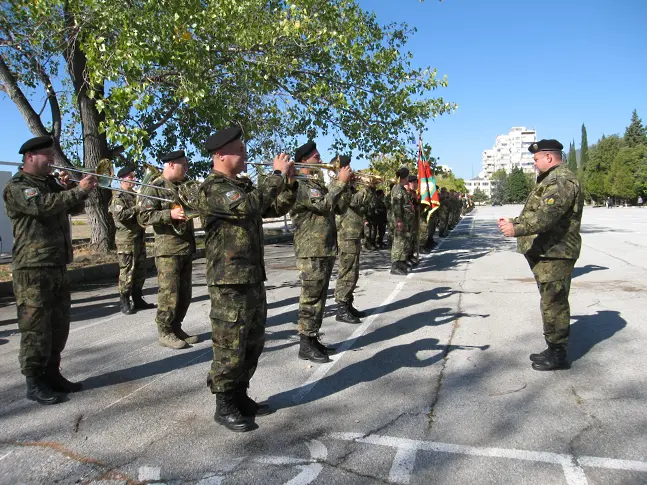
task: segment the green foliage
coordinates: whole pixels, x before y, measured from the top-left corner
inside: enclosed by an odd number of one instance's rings
[[[576,153],[575,144],[573,140],[570,145],[569,150],[568,157],[567,161],[569,169],[574,173],[577,174],[578,168]]]
[[[608,180],[608,176],[612,163],[622,146],[622,140],[616,135],[612,135],[607,137],[603,137],[590,151],[590,159],[584,170],[584,183],[585,191],[592,200],[599,203],[606,199],[607,196],[611,195],[611,192]]]
[[[447,173],[439,173],[436,177],[437,186],[446,188],[448,192],[453,189],[457,192],[462,193],[467,193],[467,189],[465,185],[464,179],[460,178],[456,178],[452,171]]]
[[[488,197],[486,193],[478,187],[474,190],[474,192],[472,196],[472,200],[476,203],[480,203],[484,202],[488,200]]]
[[[588,143],[586,127],[583,123],[582,125],[581,149],[580,152],[580,166],[584,171],[589,161],[589,150]]]
[[[637,110],[634,110],[632,114],[630,125],[626,129],[624,136],[624,141],[627,146],[631,148],[641,145],[647,144],[647,129],[642,123],[641,119],[638,117]]]
[[[493,184],[491,194],[491,203],[494,205],[500,205],[508,203],[507,188],[508,179],[508,175],[502,168],[494,173],[491,177]]]
[[[530,191],[530,186],[526,175],[520,167],[514,167],[507,179],[505,187],[506,189],[505,194],[507,203],[520,203],[525,201]]]
[[[25,88],[36,90],[44,87],[43,72],[58,86],[64,87],[68,69],[60,68],[71,53],[75,39],[84,58],[83,88],[100,114],[96,121],[112,153],[121,153],[133,161],[157,157],[161,151],[185,147],[195,162],[203,152],[204,139],[217,128],[239,124],[244,130],[252,157],[265,158],[279,150],[293,148],[297,136],[333,135],[335,150],[357,149],[363,153],[388,153],[406,144],[409,133],[421,131],[428,119],[453,110],[457,106],[431,94],[448,83],[431,66],[415,67],[405,45],[415,31],[404,24],[379,25],[373,13],[365,11],[353,0],[212,0],[207,2],[171,0],[161,2],[104,0],[18,0],[1,4],[0,38],[10,41],[0,46],[3,59]],[[55,96],[71,100],[81,88],[75,85],[73,90],[60,89]],[[79,118],[70,112],[64,121],[78,129]],[[77,138],[71,136],[65,141],[70,150]],[[209,163],[197,164],[198,172],[206,170]]]

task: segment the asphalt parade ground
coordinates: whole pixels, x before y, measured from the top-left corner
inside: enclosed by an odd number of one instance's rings
[[[363,253],[355,305],[371,314],[356,326],[334,321],[334,298],[330,290],[322,340],[339,348],[331,363],[319,365],[297,359],[298,341],[296,322],[299,288],[292,245],[266,246],[268,310],[266,346],[249,392],[256,400],[268,400],[278,411],[256,420],[259,428],[249,433],[235,434],[214,423],[215,398],[205,385],[212,354],[204,259],[194,262],[193,301],[183,327],[201,336],[201,342],[180,352],[158,346],[153,309],[128,316],[119,313],[117,287],[112,283],[87,284],[73,291],[72,329],[63,358],[63,375],[84,382],[85,389],[57,406],[41,406],[24,398],[24,382],[17,363],[19,343],[15,305],[8,301],[0,310],[0,484],[125,484],[148,483],[211,485],[248,484],[490,484],[643,485],[647,483],[647,321],[647,208],[584,208],[582,254],[575,268],[571,294],[571,370],[551,372],[532,371],[527,354],[544,349],[536,284],[523,257],[515,252],[515,242],[498,234],[497,217],[518,215],[520,206],[478,207],[407,277],[389,275],[389,251]],[[156,301],[156,277],[148,278],[144,291],[147,301]]]

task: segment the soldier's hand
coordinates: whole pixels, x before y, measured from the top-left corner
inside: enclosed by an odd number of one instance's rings
[[[79,181],[79,185],[83,191],[88,192],[92,191],[98,184],[98,182],[97,178],[93,175],[87,175]]]
[[[338,180],[344,183],[346,183],[350,181],[352,177],[353,173],[351,168],[349,167],[351,166],[346,166],[342,168],[341,168],[338,173]]]
[[[500,230],[505,237],[514,237],[515,235],[515,231],[513,223],[508,219],[502,218],[498,220],[498,225]]]
[[[396,223],[397,231],[399,232],[403,232],[404,228],[404,224],[403,221],[397,221]]]
[[[294,163],[295,162],[290,161],[288,165],[289,166],[288,169],[287,174],[288,178],[290,178],[296,176],[298,173],[297,169]]]
[[[176,207],[172,209],[171,210],[171,218],[174,220],[187,220],[184,210],[182,207]]]
[[[288,172],[290,167],[290,163],[288,155],[284,153],[281,153],[275,157],[273,161],[273,168],[275,171],[278,170],[285,176]]]

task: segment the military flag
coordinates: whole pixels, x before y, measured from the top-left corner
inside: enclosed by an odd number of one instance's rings
[[[434,174],[428,161],[424,157],[422,146],[422,140],[420,136],[419,141],[418,164],[418,191],[420,195],[421,204],[425,205],[427,223],[434,211],[440,207],[440,201]]]

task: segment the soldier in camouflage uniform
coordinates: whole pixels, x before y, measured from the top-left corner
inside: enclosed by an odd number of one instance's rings
[[[153,304],[147,303],[142,297],[142,290],[146,275],[146,263],[145,230],[137,221],[137,213],[139,209],[137,202],[137,194],[133,191],[135,177],[133,165],[128,165],[120,170],[116,176],[121,179],[121,189],[127,192],[115,191],[109,208],[114,220],[116,228],[115,240],[117,249],[120,272],[119,277],[120,305],[121,311],[126,315],[134,313],[138,309],[147,309],[154,308]]]
[[[192,219],[188,221],[177,195],[177,190],[180,184],[185,183],[185,176],[188,169],[188,163],[183,151],[175,151],[164,155],[160,158],[164,165],[163,173],[150,183],[156,187],[143,187],[142,194],[176,201],[176,203],[166,202],[150,198],[142,197],[139,204],[138,220],[141,226],[152,225],[155,233],[155,262],[158,274],[158,300],[156,320],[159,336],[158,341],[160,345],[175,349],[181,349],[198,342],[198,337],[189,335],[182,329],[181,325],[191,301],[192,291],[192,255],[196,249]],[[184,226],[184,230],[177,229]]]
[[[353,293],[356,287],[359,276],[359,263],[361,248],[361,241],[364,227],[365,213],[372,198],[371,188],[366,185],[362,185],[358,191],[352,186],[350,191],[345,191],[342,195],[335,208],[337,233],[339,267],[335,290],[335,300],[338,305],[336,320],[347,323],[360,323],[360,317],[366,317],[365,313],[358,310],[353,306],[354,297]],[[350,166],[350,156],[338,156],[340,167]]]
[[[330,362],[328,353],[335,350],[323,345],[319,340],[319,332],[322,322],[330,279],[337,251],[337,239],[334,210],[341,197],[348,187],[352,172],[348,166],[340,169],[336,180],[332,181],[328,188],[321,181],[313,179],[299,181],[297,199],[290,215],[294,229],[294,242],[301,287],[298,316],[300,343],[299,358],[318,363]],[[297,149],[294,162],[312,164],[314,168],[300,171],[312,175],[317,172],[316,165],[322,162],[314,142],[310,141]]]
[[[531,145],[528,150],[534,155],[535,167],[539,173],[536,184],[529,195],[521,214],[513,219],[499,218],[499,228],[506,237],[517,237],[517,251],[525,255],[537,283],[540,295],[543,326],[547,349],[540,353],[530,355],[533,369],[541,371],[570,368],[566,353],[569,333],[570,309],[568,301],[572,271],[581,249],[580,227],[583,207],[583,195],[577,178],[563,163],[562,144],[555,140],[542,140]]]
[[[211,303],[213,359],[207,382],[216,399],[215,421],[234,431],[243,432],[254,428],[254,417],[271,413],[268,404],[256,402],[246,394],[264,345],[264,336],[267,308],[265,285],[263,230],[262,218],[272,207],[276,211],[271,215],[286,214],[296,197],[296,190],[286,190],[286,177],[293,173],[293,165],[283,153],[274,159],[274,174],[263,178],[256,189],[249,179],[236,177],[245,170],[246,148],[240,137],[243,132],[238,128],[228,128],[217,132],[207,140],[206,147],[213,161],[213,171],[201,185],[199,193],[199,207],[205,230],[205,243],[207,267],[207,281]],[[282,199],[283,205],[277,208],[277,194],[291,192],[288,198]]]
[[[418,187],[418,180],[416,175],[408,175],[407,193],[409,197],[410,204],[405,213],[408,215],[408,224],[410,228],[409,233],[409,240],[408,255],[406,264],[411,267],[417,266],[419,262],[419,257],[418,252],[420,233],[420,220],[421,206],[417,191]]]
[[[71,300],[67,266],[72,260],[72,249],[71,232],[68,215],[82,210],[89,193],[97,184],[96,177],[87,175],[75,186],[65,171],[60,174],[60,185],[51,174],[54,154],[53,139],[48,136],[29,139],[18,151],[23,157],[23,166],[6,185],[3,195],[7,214],[12,223],[14,238],[12,261],[13,288],[16,299],[18,325],[21,335],[19,358],[22,374],[26,376],[27,398],[42,404],[54,404],[60,402],[62,396],[58,394],[81,391],[81,384],[69,381],[60,374],[61,355],[69,333]]]
[[[374,185],[366,185],[365,188],[367,197],[363,209],[365,230],[363,235],[364,239],[364,246],[367,251],[378,249],[376,244],[378,231],[377,210],[377,200],[376,189]]]
[[[391,222],[393,230],[393,241],[391,251],[391,257],[392,261],[391,274],[402,275],[407,275],[407,259],[409,254],[410,240],[409,232],[410,228],[407,224],[412,213],[410,199],[405,187],[408,183],[409,169],[405,167],[401,167],[396,173],[399,178],[399,183],[393,186],[391,193]]]
[[[450,210],[450,197],[445,187],[441,187],[439,192],[440,206],[438,210],[438,227],[439,237],[447,237],[448,233],[448,222]]]
[[[379,188],[376,192],[375,208],[374,209],[377,231],[375,243],[376,248],[385,248],[384,238],[386,231],[388,214],[384,191]]]

